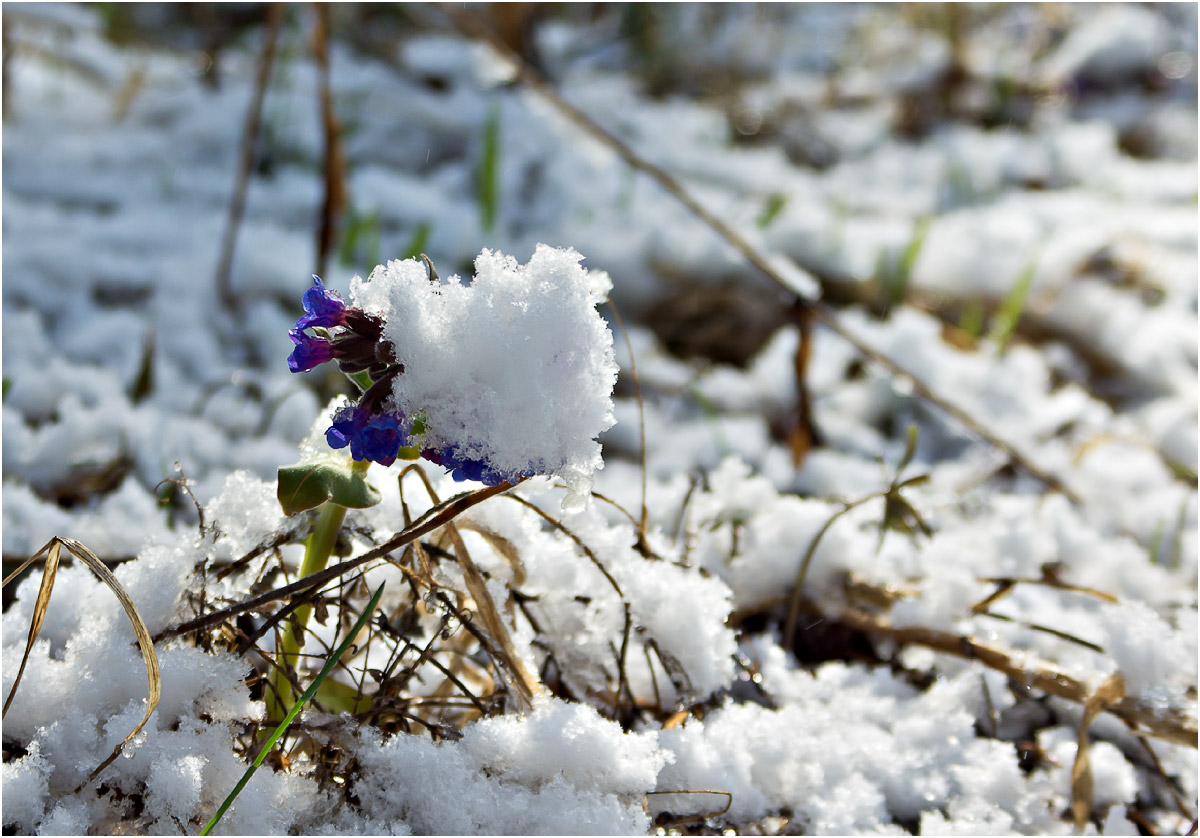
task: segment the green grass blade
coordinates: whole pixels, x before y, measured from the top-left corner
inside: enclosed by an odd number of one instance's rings
[[[143,340],[142,355],[137,375],[130,388],[130,400],[135,403],[141,402],[153,392],[155,379],[154,372],[154,357],[155,343],[153,332],[149,332]]]
[[[380,263],[381,245],[381,232],[380,211],[376,210],[367,216],[366,223],[366,266],[368,271]]]
[[[1160,564],[1164,563],[1161,554],[1162,546],[1166,528],[1166,520],[1160,518],[1153,533],[1150,543],[1147,549],[1148,555],[1152,564]]]
[[[208,835],[244,788],[277,742],[283,735],[305,704],[310,701],[341,658],[349,648],[358,633],[374,613],[380,599],[385,583],[381,583],[354,625],[350,630],[341,644],[328,659],[321,671],[303,694],[292,706],[286,716],[263,745],[258,755],[199,835]]]
[[[1036,271],[1036,257],[1033,257],[1019,275],[1012,288],[1002,302],[992,321],[990,335],[996,344],[998,357],[1004,354],[1025,308]]]
[[[480,208],[481,225],[484,231],[491,232],[494,228],[496,219],[498,200],[499,133],[500,125],[500,115],[498,107],[493,105],[484,127],[483,142],[478,174],[478,197]]]
[[[708,422],[721,458],[731,455],[733,451],[720,425],[720,412],[714,403],[699,387],[694,381],[688,384],[689,393],[700,408]]]
[[[912,234],[905,247],[895,262],[889,264],[888,260],[881,255],[879,274],[881,290],[881,308],[885,315],[904,300],[910,281],[912,272],[925,240],[931,223],[930,217],[922,216],[915,221]]]
[[[783,193],[775,192],[770,195],[765,203],[756,220],[757,227],[761,230],[766,229],[776,218],[785,207],[787,203],[787,197]]]
[[[356,209],[352,206],[347,214],[344,224],[341,242],[338,257],[338,261],[345,265],[353,264],[354,258],[358,248],[358,242],[361,226],[361,219]]]
[[[981,338],[984,330],[985,312],[982,303],[977,300],[970,300],[965,305],[959,320],[958,327],[972,338],[977,339]]]
[[[1170,553],[1165,563],[1170,570],[1179,570],[1182,564],[1183,548],[1183,537],[1186,529],[1189,500],[1186,496],[1180,507],[1170,547]]]
[[[405,250],[401,254],[400,259],[405,260],[418,257],[426,248],[431,230],[430,223],[426,221],[419,224],[413,236]]]

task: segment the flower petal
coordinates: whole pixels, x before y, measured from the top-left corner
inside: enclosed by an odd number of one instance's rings
[[[321,327],[330,328],[344,324],[347,306],[336,293],[326,290],[321,279],[314,274],[314,285],[304,292],[302,303],[306,314],[297,321],[295,329],[300,330],[311,327]]]
[[[288,335],[296,346],[288,359],[288,366],[293,373],[308,371],[323,363],[333,359],[333,344],[326,339],[305,334],[297,329],[293,329]]]

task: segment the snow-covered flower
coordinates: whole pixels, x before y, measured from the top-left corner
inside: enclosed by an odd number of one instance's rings
[[[401,449],[414,446],[413,432],[414,423],[407,420],[404,412],[387,404],[394,380],[405,368],[395,360],[390,344],[381,338],[381,319],[345,303],[337,294],[326,289],[321,279],[314,275],[314,285],[303,294],[302,302],[305,312],[288,334],[296,347],[287,361],[292,372],[306,372],[335,359],[344,373],[366,372],[373,382],[356,402],[345,405],[335,413],[326,435],[327,443],[334,449],[349,447],[353,459],[391,465],[401,454]],[[502,472],[484,460],[465,455],[454,445],[424,447],[421,453],[426,459],[451,471],[456,481],[473,480],[494,486],[506,481],[515,483],[529,475],[518,471]],[[310,334],[308,329],[321,329],[325,334]]]
[[[427,448],[422,451],[422,457],[451,471],[454,481],[474,480],[489,485],[497,485],[504,481],[515,483],[530,475],[519,472],[508,474],[498,471],[494,466],[483,460],[466,456],[453,445],[447,445],[440,449]]]
[[[326,435],[330,447],[349,448],[353,458],[389,465],[399,458],[423,458],[448,470],[456,481],[472,480],[494,486],[536,475],[560,476],[569,486],[572,506],[580,504],[590,488],[591,472],[601,464],[596,436],[613,423],[611,393],[616,374],[611,335],[595,308],[611,286],[606,274],[584,270],[579,253],[539,245],[528,265],[486,250],[476,262],[477,274],[467,283],[455,276],[442,283],[418,260],[396,261],[377,267],[368,280],[354,278],[351,306],[325,288],[319,277],[303,297],[305,312],[290,333],[296,345],[288,364],[294,372],[306,371],[332,359],[365,390],[357,401],[338,410]]]

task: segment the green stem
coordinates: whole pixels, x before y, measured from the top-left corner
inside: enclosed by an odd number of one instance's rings
[[[302,647],[302,640],[312,613],[312,605],[307,603],[296,608],[283,630],[277,661],[266,696],[268,723],[278,723],[295,701],[295,695],[286,675],[295,665]],[[305,553],[299,572],[300,580],[323,570],[327,565],[347,511],[345,507],[328,500],[323,506],[319,517],[307,540]],[[370,461],[354,461],[353,470],[360,475],[366,471]]]

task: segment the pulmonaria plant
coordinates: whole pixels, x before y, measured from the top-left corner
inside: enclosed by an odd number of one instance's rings
[[[305,292],[302,301],[305,312],[288,334],[295,346],[287,361],[292,372],[306,372],[329,361],[336,361],[341,371],[351,376],[367,376],[368,385],[358,402],[339,410],[326,434],[329,445],[334,448],[350,447],[353,459],[390,465],[409,442],[402,413],[389,411],[384,403],[394,380],[405,368],[396,361],[390,342],[382,339],[382,323],[379,319],[345,303],[339,296],[326,290],[321,279],[314,275],[314,285]]]
[[[455,276],[443,283],[419,260],[392,261],[375,269],[367,280],[355,277],[351,287],[353,304],[348,304],[316,278],[303,297],[304,314],[289,333],[295,347],[288,361],[292,372],[305,372],[332,360],[361,387],[360,398],[337,409],[325,437],[331,448],[349,448],[354,461],[387,464],[420,456],[450,471],[455,480],[474,480],[493,486],[541,474],[561,477],[569,488],[567,507],[578,506],[586,496],[594,469],[602,466],[597,435],[613,424],[611,393],[616,376],[611,333],[595,309],[611,286],[606,274],[584,270],[578,252],[539,245],[527,266],[486,249],[476,260],[476,276],[467,283]]]
[[[452,445],[442,450],[418,447],[423,422],[409,420],[401,410],[389,404],[395,378],[404,372],[404,366],[396,361],[392,344],[382,337],[382,319],[345,303],[336,293],[327,291],[321,278],[314,275],[314,285],[304,293],[302,300],[305,313],[288,333],[295,347],[287,362],[292,372],[307,372],[328,361],[336,361],[341,371],[361,384],[365,373],[367,386],[357,401],[337,409],[325,438],[332,449],[349,447],[353,460],[391,465],[397,458],[416,459],[418,453],[433,463],[452,469],[455,480],[473,479],[493,486],[505,481],[516,482],[528,475],[520,473],[501,474],[480,461],[459,456]]]

